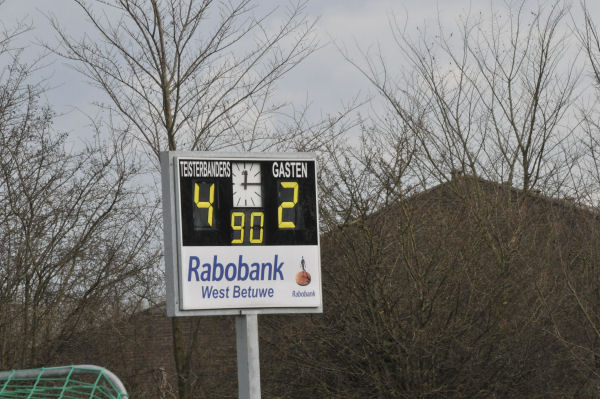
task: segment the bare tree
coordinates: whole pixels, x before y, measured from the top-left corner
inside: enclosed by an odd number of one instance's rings
[[[350,60],[376,87],[386,111],[374,112],[362,128],[362,140],[332,142],[323,177],[320,202],[328,231],[323,240],[324,317],[308,317],[288,327],[274,323],[286,341],[265,339],[274,359],[286,359],[271,365],[266,387],[290,375],[285,397],[304,397],[319,394],[329,397],[597,397],[599,383],[598,292],[597,209],[584,206],[597,203],[597,194],[588,183],[594,179],[580,143],[590,137],[583,132],[574,104],[581,72],[574,67],[578,48],[565,19],[567,10],[560,1],[547,6],[519,0],[500,10],[493,9],[488,19],[468,17],[453,34],[442,31],[430,37],[421,30],[415,41],[397,21],[392,22],[397,46],[406,63],[399,66],[384,62],[386,54],[368,52],[362,60]],[[572,192],[590,194],[585,198],[559,200]]]
[[[302,16],[304,3],[288,4],[283,17],[278,17],[275,9],[260,13],[260,6],[248,0],[233,2],[178,0],[122,0],[89,2],[82,0],[74,0],[89,21],[93,34],[74,39],[54,18],[53,23],[62,44],[53,50],[67,59],[107,95],[107,102],[99,105],[122,117],[124,133],[135,138],[151,156],[151,161],[158,163],[159,152],[165,150],[218,150],[233,148],[240,150],[265,149],[285,143],[293,135],[294,143],[301,143],[302,130],[272,130],[269,119],[282,105],[272,101],[277,81],[315,50],[316,44],[312,33],[313,23]],[[174,351],[180,398],[191,398],[192,378],[190,364],[193,348],[185,348],[180,320],[173,318]]]
[[[385,63],[384,55],[367,53],[361,62],[349,59],[375,87],[389,110],[387,117],[395,118],[420,141],[418,165],[430,182],[448,180],[451,171],[458,171],[512,184],[518,184],[524,189],[549,189],[560,171],[564,175],[568,173],[564,160],[559,156],[571,133],[567,117],[573,113],[572,103],[580,72],[572,61],[578,54],[571,48],[572,41],[564,23],[567,11],[559,0],[548,7],[533,7],[525,0],[499,10],[492,9],[486,22],[483,16],[465,16],[456,31],[447,33],[440,22],[436,36],[427,35],[425,30],[420,30],[416,39],[412,39],[407,27],[397,19],[392,20],[391,27],[398,50],[405,60],[407,72],[399,76],[393,74],[397,69]]]
[[[582,371],[587,374],[592,386],[596,388],[600,385],[600,313],[597,308],[600,301],[598,293],[598,272],[600,268],[597,246],[599,227],[596,214],[586,220],[578,220],[576,231],[569,234],[580,244],[575,247],[560,250],[559,257],[566,292],[560,302],[552,302],[552,298],[544,298],[553,315],[553,324],[552,333],[569,351],[570,356],[577,361]],[[581,202],[589,206],[590,212],[597,212],[598,200],[598,191],[600,187],[600,142],[598,136],[600,116],[600,31],[586,2],[582,1],[581,6],[572,16],[572,23],[587,63],[585,78],[589,89],[579,107],[580,115],[580,128],[582,132],[585,151],[578,161],[579,177],[578,192]]]
[[[577,24],[574,20],[575,30],[587,62],[591,86],[594,89],[590,95],[591,99],[589,103],[581,107],[582,130],[585,132],[586,156],[582,162],[590,180],[588,182],[593,188],[588,194],[589,203],[594,204],[598,202],[592,193],[600,188],[600,160],[599,156],[600,144],[597,132],[600,127],[600,108],[599,104],[600,100],[600,31],[584,1],[581,7],[583,15],[583,23]]]
[[[35,65],[26,65],[19,61],[20,50],[11,46],[12,34],[4,34],[0,57],[11,60],[0,72],[0,254],[2,258],[0,268],[0,368],[19,368],[46,364],[56,358],[62,347],[71,337],[113,315],[113,305],[118,302],[120,308],[136,308],[143,300],[151,298],[159,259],[159,247],[151,244],[156,238],[155,222],[158,216],[152,203],[132,183],[138,169],[137,158],[121,150],[123,142],[94,142],[72,145],[67,134],[53,132],[54,111],[40,103],[42,85],[33,81],[32,74]],[[82,149],[67,149],[74,146]]]
[[[209,0],[200,2],[181,0],[157,1],[118,0],[107,3],[75,0],[89,20],[94,33],[80,39],[69,36],[56,20],[52,20],[62,44],[55,52],[73,61],[75,66],[107,95],[109,101],[100,105],[116,112],[131,129],[130,133],[156,155],[162,150],[184,148],[190,150],[215,150],[233,147],[244,150],[267,146],[275,140],[276,132],[269,128],[268,117],[281,106],[272,102],[275,83],[314,50],[316,45],[312,34],[313,24],[302,16],[304,4],[290,5],[283,17],[276,16],[274,9],[258,15],[258,6],[249,1],[217,3]]]

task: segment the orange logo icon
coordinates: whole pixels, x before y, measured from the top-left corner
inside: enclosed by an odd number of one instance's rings
[[[304,258],[302,257],[301,261],[301,265],[302,271],[298,272],[296,276],[296,283],[301,286],[305,286],[310,284],[311,280],[311,278],[310,274],[306,271],[306,267]]]

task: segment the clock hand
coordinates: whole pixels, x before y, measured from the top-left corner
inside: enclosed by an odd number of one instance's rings
[[[247,182],[248,173],[247,170],[243,170],[242,173],[244,177],[244,183],[243,181],[242,186],[244,186],[244,190],[248,189],[247,188],[248,183]]]

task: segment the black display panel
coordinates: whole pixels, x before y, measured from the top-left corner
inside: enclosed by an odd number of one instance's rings
[[[179,158],[177,162],[179,181],[182,238],[183,246],[298,245],[317,245],[318,239],[315,160],[276,160],[260,161],[256,160],[196,159]]]

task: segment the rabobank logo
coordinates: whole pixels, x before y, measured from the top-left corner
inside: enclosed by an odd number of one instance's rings
[[[296,275],[296,283],[301,286],[306,286],[310,284],[311,280],[311,276],[306,270],[306,263],[304,259],[304,257],[301,258],[300,265],[302,270]]]
[[[238,256],[237,262],[222,263],[219,259],[218,255],[214,255],[210,261],[203,263],[198,256],[189,256],[187,281],[217,282],[222,280],[231,281],[265,281],[284,280],[283,272],[282,270],[284,263],[279,261],[279,255],[275,254],[272,262],[270,261],[245,260],[243,255]]]

